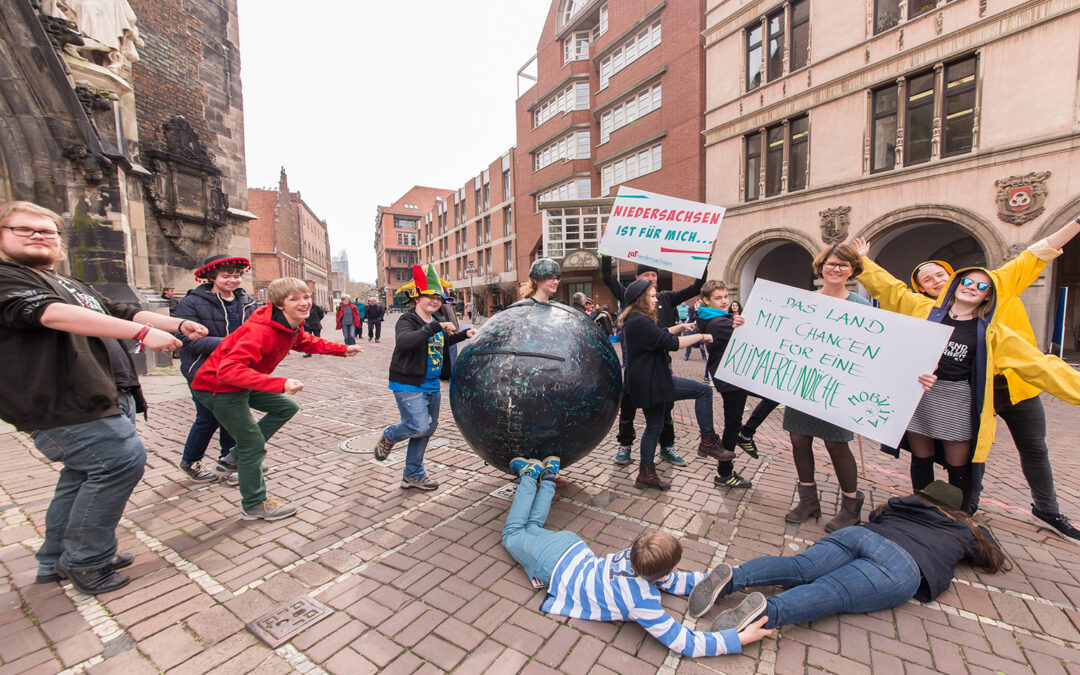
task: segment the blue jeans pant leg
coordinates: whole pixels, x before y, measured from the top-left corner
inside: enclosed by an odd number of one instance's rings
[[[658,403],[643,409],[646,425],[641,437],[640,450],[640,465],[646,467],[654,466],[655,450],[664,425],[665,403]]]
[[[203,459],[215,430],[219,430],[219,439],[222,457],[228,454],[235,445],[235,441],[220,424],[212,412],[197,399],[192,392],[196,412],[195,419],[189,431],[182,454],[182,461],[192,463]]]
[[[546,584],[550,582],[551,573],[562,554],[581,538],[571,532],[547,530],[543,528],[548,514],[555,489],[554,482],[546,480],[536,481],[524,477],[518,486],[502,532],[502,540],[504,547],[526,572]]]
[[[46,514],[45,540],[37,553],[40,573],[51,573],[55,562],[60,559],[72,570],[93,570],[105,565],[116,552],[117,544],[115,531],[128,499],[144,472],[146,455],[134,425],[134,403],[129,394],[120,393],[120,405],[125,414],[39,431],[33,434],[36,446],[49,460],[64,462],[54,495]]]
[[[695,404],[695,414],[701,434],[714,434],[713,409],[713,391],[710,386],[702,382],[696,382],[687,378],[673,377],[676,400],[682,400],[693,399]]]
[[[351,345],[355,344],[355,337],[357,333],[355,325],[351,324],[342,324],[343,342],[347,345]]]
[[[839,613],[863,613],[896,606],[913,597],[922,578],[914,560],[896,544],[869,530],[855,526],[841,529],[827,536],[799,555],[778,557],[768,556],[753,559],[733,571],[733,590],[754,586],[771,585],[794,586],[791,589],[768,599],[768,628],[811,621]]]
[[[405,478],[419,478],[426,475],[423,465],[424,454],[429,440],[437,428],[441,399],[441,392],[394,392],[395,398],[401,417],[401,423],[389,426],[384,432],[384,436],[393,443],[408,439],[405,468],[403,474]]]

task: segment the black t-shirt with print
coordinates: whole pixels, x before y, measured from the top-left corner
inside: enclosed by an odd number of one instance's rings
[[[941,324],[953,327],[953,332],[939,360],[938,367],[934,374],[941,380],[952,381],[966,381],[971,377],[977,340],[978,319],[956,320],[946,315]]]

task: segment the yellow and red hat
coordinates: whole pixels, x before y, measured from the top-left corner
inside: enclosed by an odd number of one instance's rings
[[[412,265],[413,281],[408,282],[397,289],[396,293],[404,293],[413,299],[422,295],[438,295],[445,299],[449,298],[449,292],[453,287],[450,283],[440,278],[437,273],[434,265],[429,263],[426,268],[419,265]]]

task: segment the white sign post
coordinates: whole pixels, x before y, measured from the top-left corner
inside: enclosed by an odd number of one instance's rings
[[[745,324],[734,331],[716,374],[717,378],[882,443],[897,446],[923,393],[917,376],[933,372],[952,331],[951,327],[759,279],[745,305]]]
[[[692,277],[699,277],[703,274],[725,211],[722,207],[675,198],[625,187],[620,187],[598,249],[599,253],[634,262],[647,264],[661,270],[672,271]]]

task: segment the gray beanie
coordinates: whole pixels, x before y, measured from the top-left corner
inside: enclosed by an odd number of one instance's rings
[[[561,277],[561,268],[557,262],[549,258],[539,258],[532,263],[529,272],[529,277],[538,281],[554,277]]]

